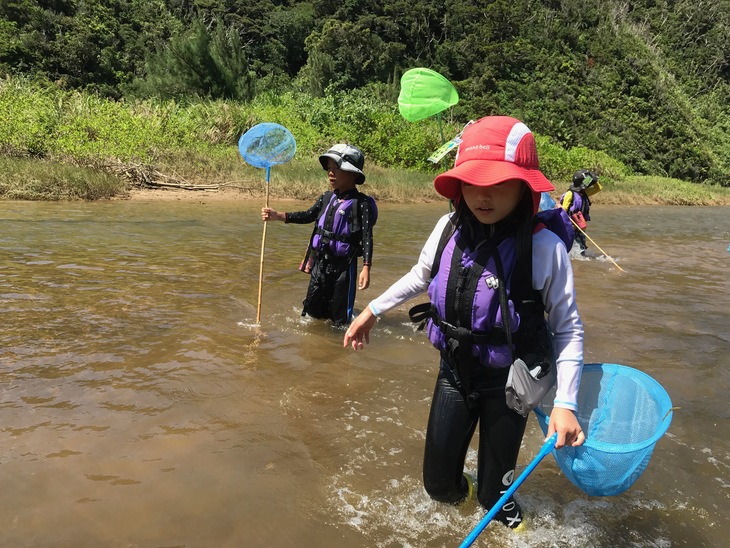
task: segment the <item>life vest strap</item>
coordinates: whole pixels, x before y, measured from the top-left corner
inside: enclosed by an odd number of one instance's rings
[[[507,344],[507,338],[504,332],[496,329],[489,332],[474,332],[464,327],[458,327],[440,318],[435,307],[430,302],[420,304],[413,307],[409,310],[409,316],[412,322],[420,324],[417,330],[422,330],[427,320],[431,319],[434,324],[439,328],[447,339],[454,339],[458,340],[460,344],[474,345],[478,344],[501,345]]]
[[[420,324],[417,329],[419,331],[423,330],[424,327],[427,320],[432,317],[432,311],[431,313],[432,306],[430,302],[426,302],[414,306],[409,309],[409,316],[412,322]]]
[[[474,345],[485,344],[496,346],[507,344],[507,339],[504,332],[496,329],[488,332],[475,332],[467,328],[455,326],[443,320],[437,316],[431,319],[439,328],[447,339],[456,339],[462,344]]]
[[[350,243],[357,241],[356,235],[351,235],[348,237],[342,234],[338,234],[333,231],[325,229],[315,225],[314,234],[319,235],[326,241],[337,241],[341,242]]]

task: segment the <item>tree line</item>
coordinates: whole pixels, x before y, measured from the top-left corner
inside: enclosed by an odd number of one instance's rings
[[[246,103],[264,93],[292,93],[319,98],[359,89],[383,102],[384,108],[396,108],[400,76],[410,68],[421,66],[439,71],[457,87],[461,101],[448,112],[449,120],[461,123],[488,114],[510,114],[523,120],[534,130],[566,148],[582,146],[609,154],[639,173],[730,185],[730,0],[379,0],[0,0],[0,75],[20,75],[116,99],[151,98],[189,102],[214,98]]]

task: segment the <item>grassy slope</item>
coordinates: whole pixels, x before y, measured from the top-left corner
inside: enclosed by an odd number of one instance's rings
[[[0,177],[0,198],[36,200],[99,199],[123,195],[131,186],[170,185],[237,189],[254,197],[264,194],[264,171],[245,164],[234,146],[242,130],[262,121],[278,121],[297,135],[297,155],[290,163],[272,168],[271,196],[310,200],[320,193],[325,180],[315,156],[334,142],[358,142],[368,153],[366,191],[380,200],[405,203],[436,199],[431,182],[438,169],[424,159],[439,145],[437,124],[431,119],[412,124],[407,122],[390,106],[357,92],[318,99],[294,92],[279,96],[263,95],[250,103],[238,104],[221,101],[205,101],[183,105],[170,101],[114,101],[75,91],[65,91],[50,84],[43,86],[18,78],[0,81]],[[575,169],[586,168],[599,172],[604,190],[596,197],[597,202],[632,204],[647,203],[712,205],[730,203],[730,189],[656,177],[634,177],[626,166],[602,152],[579,147],[567,150],[538,134],[536,140],[544,173],[554,182],[559,196]],[[461,127],[451,124],[446,133],[453,136]],[[340,116],[343,111],[354,113],[348,120]],[[444,166],[453,161],[453,154],[444,160]]]

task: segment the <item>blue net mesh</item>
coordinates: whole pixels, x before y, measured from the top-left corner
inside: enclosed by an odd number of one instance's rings
[[[589,495],[596,496],[611,496],[624,492],[635,482],[647,466],[656,442],[668,429],[672,416],[672,404],[670,398],[662,386],[650,376],[631,367],[614,364],[585,364],[579,389],[577,418],[587,437],[585,443],[578,447],[566,447],[553,451],[557,464],[572,483]],[[546,435],[555,392],[554,388],[535,410],[541,428]]]
[[[239,151],[244,161],[255,167],[262,168],[268,168],[274,165],[286,163],[292,159],[296,151],[296,142],[289,130],[279,124],[271,123],[261,123],[246,131],[240,138],[238,143]]]
[[[545,192],[542,192],[539,207],[539,211],[543,211],[552,209],[556,207],[557,205],[556,201],[551,197],[549,193]]]

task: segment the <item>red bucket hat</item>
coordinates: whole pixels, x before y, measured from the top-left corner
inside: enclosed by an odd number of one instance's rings
[[[436,177],[434,183],[437,192],[447,198],[454,200],[461,194],[461,181],[478,186],[489,186],[513,179],[523,180],[534,193],[553,191],[555,188],[539,169],[537,150],[533,134],[525,124],[514,118],[506,116],[487,116],[470,125],[464,130],[458,150],[454,168]]]

